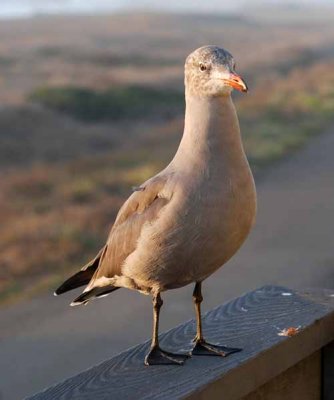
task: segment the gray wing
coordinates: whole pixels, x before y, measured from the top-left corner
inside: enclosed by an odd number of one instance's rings
[[[94,288],[94,284],[96,280],[102,277],[110,278],[116,275],[120,276],[122,265],[127,257],[135,250],[144,224],[152,222],[157,218],[160,211],[167,204],[169,200],[160,194],[165,185],[166,179],[156,177],[144,184],[129,197],[120,210],[118,214],[114,225],[112,228],[102,255],[100,261],[99,265],[85,291]]]

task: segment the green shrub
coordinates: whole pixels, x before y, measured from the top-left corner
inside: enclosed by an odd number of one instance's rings
[[[87,121],[93,121],[113,119],[135,119],[146,117],[148,112],[152,113],[151,118],[157,116],[167,116],[172,113],[174,113],[176,108],[181,108],[183,101],[183,95],[176,91],[172,90],[161,90],[152,88],[135,86],[123,87],[110,88],[104,91],[100,92],[85,88],[75,87],[45,87],[37,89],[29,95],[29,100],[41,104],[46,107],[69,114],[77,118]]]

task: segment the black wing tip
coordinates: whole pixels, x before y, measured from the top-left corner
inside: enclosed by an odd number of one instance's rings
[[[57,296],[64,293],[82,286],[87,285],[90,281],[99,265],[100,259],[106,247],[105,245],[99,252],[95,258],[87,264],[79,271],[70,277],[64,282],[55,290],[54,295]]]
[[[62,294],[68,291],[69,290],[71,290],[71,288],[69,288],[67,282],[69,281],[66,281],[56,289],[53,294],[55,295],[53,296],[57,296]]]
[[[75,274],[69,278],[64,282],[55,290],[54,295],[57,296],[69,291],[88,284],[92,276],[93,271],[89,271],[85,270],[84,271],[80,271]]]
[[[53,296],[58,296],[64,292],[59,289],[62,287],[60,287],[56,289],[53,294],[55,295]]]

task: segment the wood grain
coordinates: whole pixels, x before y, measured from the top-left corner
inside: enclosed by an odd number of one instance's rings
[[[238,399],[246,395],[321,348],[334,339],[334,297],[332,291],[313,291],[297,292],[281,287],[265,286],[216,308],[206,314],[204,321],[204,334],[209,341],[235,347],[240,347],[244,350],[226,358],[212,357],[192,357],[183,367],[175,366],[158,366],[144,367],[143,360],[148,348],[149,342],[137,346],[67,380],[29,398],[30,400],[79,399],[94,399],[98,400],[111,399],[177,399],[182,398],[203,399],[214,398],[213,394],[224,389],[224,400]],[[189,351],[196,327],[193,319],[161,335],[161,343],[164,348],[174,351]],[[292,337],[278,336],[279,331],[290,327],[300,327],[299,333]]]

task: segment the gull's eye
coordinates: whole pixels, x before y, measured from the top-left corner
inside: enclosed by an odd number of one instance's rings
[[[201,72],[202,70],[202,72],[207,70],[207,66],[205,64],[201,63],[200,62],[199,68]]]

